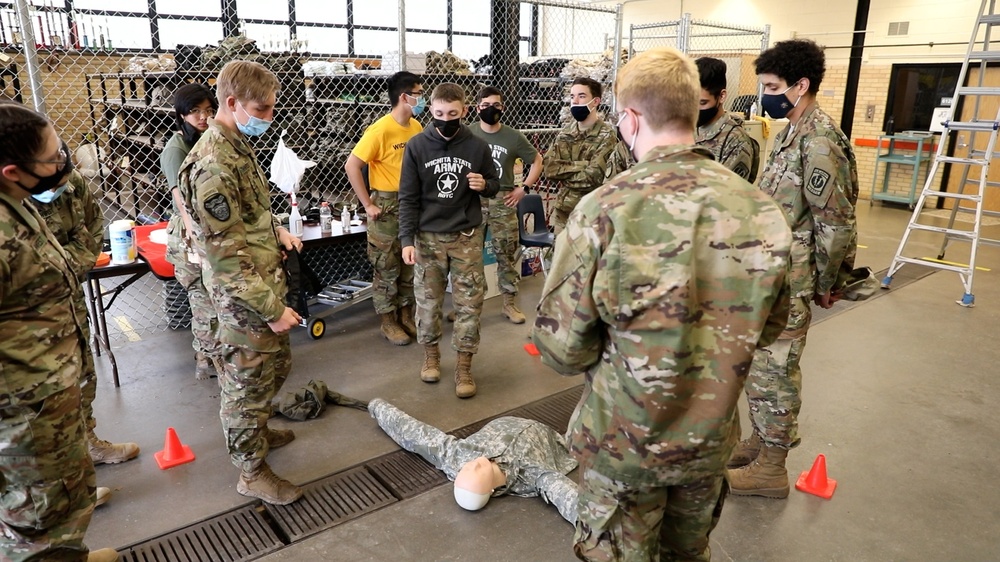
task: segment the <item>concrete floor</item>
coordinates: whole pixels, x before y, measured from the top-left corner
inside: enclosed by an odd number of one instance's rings
[[[789,455],[789,473],[808,470],[817,454],[826,454],[830,476],[840,481],[834,498],[828,501],[794,491],[787,501],[730,497],[712,540],[713,560],[760,561],[865,560],[1000,560],[1000,488],[990,480],[1000,456],[990,444],[1000,441],[998,347],[991,333],[1000,323],[999,249],[982,248],[978,264],[992,270],[976,273],[976,309],[955,305],[963,290],[956,274],[942,271],[814,324],[803,361],[802,445]],[[215,381],[195,381],[188,334],[170,332],[117,348],[123,386],[114,389],[107,360],[97,359],[101,379],[96,406],[99,435],[107,439],[138,441],[144,453],[124,465],[97,467],[99,485],[113,487],[113,499],[96,512],[86,539],[91,548],[126,546],[250,502],[234,491],[239,472],[228,462],[218,418],[218,391]],[[326,338],[313,342],[302,329],[293,334],[294,369],[286,389],[296,388],[312,378],[325,380],[333,390],[362,399],[382,396],[418,418],[449,431],[581,383],[580,377],[562,378],[522,351],[528,327],[510,325],[499,314],[499,298],[485,305],[482,331],[484,344],[473,365],[480,393],[471,400],[456,399],[451,384],[425,385],[417,377],[422,351],[415,345],[396,349],[378,335],[376,318],[368,306],[355,307],[329,321]],[[430,560],[572,561],[572,528],[550,507],[537,499],[499,498],[477,514],[460,510],[446,485],[333,528],[267,556],[265,560]],[[276,473],[303,484],[397,448],[364,412],[332,407],[319,420],[275,423],[295,430],[299,439],[269,457]],[[859,204],[860,248],[858,263],[879,270],[889,265],[910,212],[901,208]],[[197,454],[197,461],[164,472],[152,459],[170,425]],[[542,278],[524,280],[521,299],[528,314],[541,292]],[[936,238],[927,234],[913,254],[936,255]],[[968,251],[958,245],[947,258],[964,262]],[[983,235],[1000,239],[1000,227],[990,227]],[[455,358],[447,353],[444,366],[450,372]]]

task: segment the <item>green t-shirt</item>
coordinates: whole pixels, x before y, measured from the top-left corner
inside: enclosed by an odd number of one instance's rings
[[[191,146],[186,143],[180,133],[175,133],[168,141],[164,147],[160,157],[161,169],[166,179],[168,186],[172,189],[178,186],[178,175],[181,165],[191,149]]]
[[[489,144],[491,151],[492,157],[500,179],[500,190],[511,190],[514,186],[514,180],[513,167],[516,159],[520,158],[526,166],[530,166],[538,154],[536,150],[527,139],[524,134],[503,124],[497,133],[486,133],[478,122],[469,126],[469,130],[476,136]]]

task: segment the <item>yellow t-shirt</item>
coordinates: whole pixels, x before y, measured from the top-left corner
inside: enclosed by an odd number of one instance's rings
[[[421,132],[423,128],[416,120],[411,118],[407,126],[400,126],[391,114],[387,114],[368,127],[351,153],[369,165],[369,182],[372,190],[395,192],[399,188],[402,160],[406,143],[411,138]]]

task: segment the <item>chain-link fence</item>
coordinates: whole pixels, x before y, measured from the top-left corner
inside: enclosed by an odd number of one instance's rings
[[[541,152],[545,151],[559,129],[570,120],[567,108],[569,84],[578,76],[594,77],[605,86],[604,112],[610,107],[610,85],[621,58],[613,55],[621,46],[621,11],[561,0],[367,0],[282,0],[20,0],[0,2],[1,96],[36,106],[52,119],[104,209],[106,223],[123,218],[147,224],[161,222],[170,214],[169,194],[159,164],[160,152],[177,129],[173,108],[173,91],[193,81],[211,86],[220,68],[231,59],[260,61],[277,75],[282,86],[270,132],[252,141],[261,165],[268,171],[279,135],[302,158],[316,162],[303,179],[298,192],[299,209],[318,212],[319,201],[328,201],[338,217],[340,206],[357,204],[344,170],[345,161],[366,127],[391,109],[385,83],[394,71],[407,70],[423,76],[426,91],[447,80],[464,86],[473,109],[481,87],[492,84],[504,93],[504,123],[523,131]],[[174,287],[148,275],[124,289],[108,311],[110,339],[120,342],[157,331],[186,326],[183,302]],[[332,280],[342,271],[371,279],[363,243],[317,248],[308,259],[312,268]],[[289,198],[274,187],[271,207],[280,217],[289,210]],[[116,279],[104,279],[105,289],[114,287]],[[478,119],[471,110],[469,124]]]
[[[693,58],[712,57],[723,60],[727,66],[727,95],[725,106],[727,111],[749,112],[752,104],[759,98],[760,89],[754,68],[754,60],[768,47],[770,28],[766,26],[760,28],[691,19],[690,14],[684,14],[680,20],[630,26],[628,41],[630,55],[660,46],[674,47]]]

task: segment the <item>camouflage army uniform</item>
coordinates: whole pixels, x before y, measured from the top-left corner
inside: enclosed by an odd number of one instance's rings
[[[268,448],[264,433],[271,410],[271,401],[290,373],[291,358],[288,334],[275,334],[267,324],[284,314],[287,287],[275,222],[270,210],[269,184],[250,147],[240,134],[230,131],[211,120],[209,128],[193,148],[181,168],[179,185],[183,200],[191,215],[197,248],[202,260],[202,276],[219,320],[219,337],[224,373],[221,377],[221,420],[233,463],[245,471],[255,470],[266,456]]]
[[[85,179],[75,170],[68,179],[66,192],[50,203],[42,203],[32,198],[27,199],[35,208],[62,247],[77,278],[77,285],[85,284],[87,273],[94,267],[103,242],[104,224],[101,209],[86,184]],[[97,377],[93,353],[89,344],[92,340],[88,320],[88,310],[84,293],[76,290],[74,303],[79,317],[85,320],[82,324],[86,344],[83,349],[83,368],[80,382],[82,415],[87,433],[92,434],[96,426],[96,421],[93,415],[93,402],[96,396]]]
[[[404,449],[418,454],[447,475],[452,482],[466,463],[483,456],[497,464],[506,478],[506,484],[494,490],[492,496],[512,495],[522,497],[541,497],[548,503],[554,505],[567,522],[575,525],[577,518],[577,485],[565,475],[576,468],[577,462],[568,453],[564,438],[548,426],[537,421],[513,417],[502,417],[492,420],[477,432],[464,439],[458,439],[415,419],[380,398],[369,402],[369,412],[383,430]]]
[[[849,141],[827,114],[815,104],[805,111],[793,128],[789,127],[778,134],[767,166],[761,178],[760,189],[773,197],[780,206],[793,233],[790,276],[791,306],[788,323],[778,341],[757,353],[745,386],[748,398],[752,426],[766,443],[787,449],[798,445],[797,418],[801,405],[801,370],[799,366],[811,318],[810,302],[814,296],[836,288],[842,272],[853,270],[857,235],[855,209],[859,189],[855,158]]]
[[[570,123],[559,132],[543,159],[543,174],[547,179],[561,182],[552,216],[552,221],[556,234],[564,228],[568,216],[584,195],[592,191],[627,167],[629,162],[628,150],[618,141],[616,127],[602,119],[585,131],[581,131],[577,122]]]
[[[414,266],[403,263],[399,238],[399,207],[398,192],[371,190],[371,202],[382,210],[377,219],[368,221],[367,235],[368,243],[368,255],[373,267],[373,305],[378,314],[391,312],[414,305]]]
[[[75,306],[82,288],[71,260],[33,207],[0,192],[0,378],[0,558],[8,561],[85,559],[88,551],[82,540],[94,509],[95,473],[88,451],[80,410],[80,381],[87,342],[84,335],[85,314]]]
[[[581,201],[557,241],[552,267],[546,281],[532,336],[546,363],[565,375],[586,371],[584,394],[569,424],[570,447],[583,469],[575,547],[579,557],[592,560],[616,560],[614,549],[620,546],[626,560],[644,560],[676,558],[709,560],[708,536],[724,498],[723,470],[738,436],[737,401],[755,349],[776,339],[788,313],[786,274],[791,236],[774,202],[711,159],[709,151],[691,146],[661,146],[650,151],[639,163]]]
[[[192,346],[196,352],[210,358],[217,357],[219,353],[218,330],[218,320],[203,281],[201,263],[193,246],[189,241],[181,211],[171,197],[173,209],[167,228],[168,240],[166,258],[174,267],[175,280],[186,290],[192,316],[191,329],[193,337]],[[176,134],[177,139],[172,142],[174,150],[190,150],[191,147],[184,144],[180,134]],[[164,170],[168,185],[172,189],[177,186],[177,178],[175,173],[172,180],[170,171]],[[170,143],[165,150],[171,148]]]
[[[750,177],[755,164],[754,160],[754,141],[743,126],[743,121],[740,117],[725,113],[722,117],[706,126],[698,128],[695,140],[697,145],[707,149],[712,153],[716,160],[735,173],[751,183],[755,181],[756,177]]]

